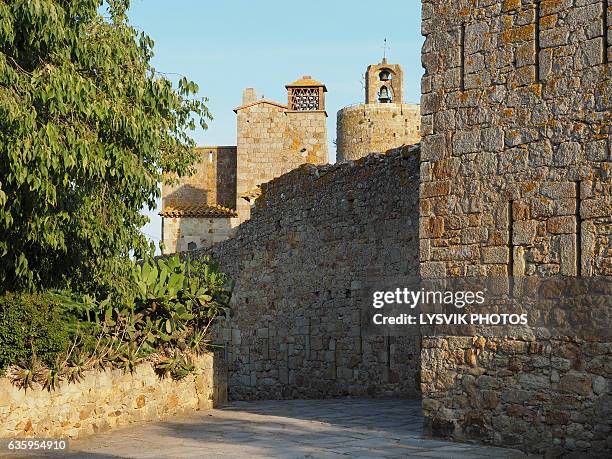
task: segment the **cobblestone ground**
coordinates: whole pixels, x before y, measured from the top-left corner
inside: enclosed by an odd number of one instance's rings
[[[408,457],[439,458],[525,458],[521,453],[511,450],[423,438],[420,402],[401,400],[388,400],[337,399],[333,400],[309,400],[234,402],[228,407],[200,413],[159,423],[134,426],[102,434],[90,439],[71,442],[69,457],[98,458],[345,458],[404,458]]]

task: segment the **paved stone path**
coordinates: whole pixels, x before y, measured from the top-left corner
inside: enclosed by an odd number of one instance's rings
[[[282,401],[235,402],[226,408],[199,412],[188,417],[176,418],[161,423],[132,426],[108,432],[87,440],[73,441],[70,446],[72,453],[67,457],[100,458],[253,458],[405,458],[517,458],[526,456],[511,450],[427,439],[422,436],[420,403],[414,401],[392,400],[336,399],[309,401],[300,400]]]

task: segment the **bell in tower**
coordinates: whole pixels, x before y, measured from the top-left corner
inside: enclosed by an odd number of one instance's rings
[[[389,89],[385,86],[382,86],[379,93],[378,101],[381,103],[390,103],[392,100]]]
[[[384,57],[381,62],[378,64],[368,66],[365,77],[366,83],[366,95],[365,100],[366,104],[385,103],[402,103],[403,99],[403,72],[400,65],[396,64],[389,64]]]

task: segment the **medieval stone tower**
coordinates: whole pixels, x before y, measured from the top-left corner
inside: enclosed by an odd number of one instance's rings
[[[231,237],[236,226],[249,218],[251,205],[260,192],[259,186],[305,163],[324,164],[328,163],[328,155],[325,102],[324,95],[327,90],[324,84],[307,75],[298,80],[286,85],[288,100],[286,104],[263,98],[257,100],[254,88],[245,89],[241,105],[234,110],[237,115],[237,146],[196,147],[200,159],[195,166],[195,174],[189,177],[181,177],[176,184],[163,186],[162,235],[165,254],[206,247]]]
[[[365,103],[346,107],[340,110],[337,115],[337,162],[360,158],[370,153],[383,153],[391,149],[405,145],[418,143],[420,139],[420,115],[419,104],[403,104],[403,71],[399,64],[389,64],[384,57],[380,64],[368,66],[365,76]]]
[[[326,118],[324,94],[327,90],[324,84],[307,75],[298,80],[286,85],[288,100],[286,105],[266,99],[256,99],[255,91],[251,88],[245,91],[242,105],[233,110],[237,113],[237,209],[240,222],[249,218],[253,197],[257,195],[259,186],[305,163],[324,164],[328,162]]]

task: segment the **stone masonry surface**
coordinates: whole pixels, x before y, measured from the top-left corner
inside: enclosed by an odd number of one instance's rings
[[[324,164],[328,162],[326,116],[325,111],[290,111],[278,104],[262,102],[257,104],[237,109],[237,143],[238,147],[237,174],[237,208],[241,222],[249,218],[250,212],[250,204],[239,196],[244,193],[305,163]]]
[[[207,204],[217,204],[230,208],[235,208],[236,194],[236,146],[197,147],[195,150],[199,158],[195,165],[195,173],[188,177],[181,177],[180,183],[171,185],[163,184],[163,200],[162,207],[189,206]]]
[[[188,177],[181,177],[179,183],[170,185],[164,184],[162,192],[162,208],[175,207],[181,208],[209,204],[216,204],[232,209],[236,208],[236,168],[237,152],[235,146],[196,147],[199,158],[195,165],[195,173]],[[188,250],[190,243],[198,247],[207,247],[232,235],[233,229],[237,224],[237,219],[225,218],[193,218],[171,217],[164,216],[162,223],[162,237],[164,245],[164,253],[171,253]]]
[[[422,142],[420,200],[420,243],[421,275],[426,278],[458,276],[612,275],[611,89],[610,42],[612,13],[606,0],[502,0],[458,1],[422,0],[423,65],[426,71],[422,79],[421,121]],[[609,339],[565,337],[530,340],[516,336],[490,340],[449,336],[423,340],[421,360],[424,416],[430,432],[460,439],[472,439],[520,447],[529,451],[583,456],[604,455],[612,449],[611,345]]]
[[[88,436],[115,427],[135,422],[159,420],[198,409],[208,410],[227,401],[227,388],[223,369],[214,362],[213,355],[209,354],[195,359],[196,373],[177,382],[169,378],[160,380],[149,363],[142,364],[131,374],[116,369],[103,371],[87,372],[81,382],[68,384],[64,381],[56,391],[48,391],[39,387],[26,392],[22,389],[17,389],[7,378],[0,378],[0,438],[30,437],[39,438],[72,438]]]
[[[170,254],[172,253],[190,250],[190,244],[195,244],[194,248],[205,248],[231,237],[235,232],[235,228],[238,223],[237,218],[206,218],[176,217],[163,217],[163,240],[165,248],[164,253]]]
[[[238,227],[237,234],[231,239],[215,245],[210,251],[237,283],[233,301],[234,317],[223,327],[221,339],[226,343],[230,399],[315,398],[349,395],[398,396],[413,397],[418,395],[419,341],[413,337],[363,336],[361,323],[362,289],[364,283],[418,274],[417,202],[418,198],[418,148],[412,147],[337,165],[316,166],[305,165],[264,185],[262,196],[258,198],[251,219]]]
[[[420,116],[419,105],[414,104],[392,103],[385,104],[377,103],[361,104],[344,108],[337,112],[337,162],[357,159],[372,153],[384,153],[391,149],[418,143],[420,139]]]

